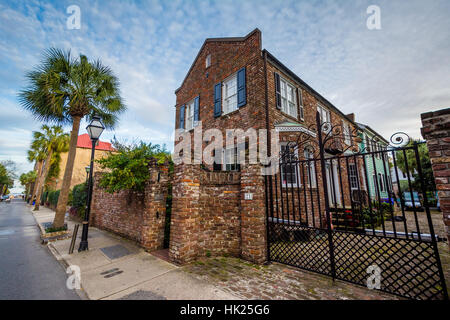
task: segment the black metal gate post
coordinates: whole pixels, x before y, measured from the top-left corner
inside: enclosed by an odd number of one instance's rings
[[[319,148],[322,177],[322,181],[324,194],[325,208],[327,223],[327,228],[329,247],[330,255],[330,259],[331,275],[334,282],[336,277],[333,238],[331,226],[331,221],[329,204],[327,183],[326,178],[326,167],[324,152],[324,148],[322,136],[322,125],[319,112],[316,112],[316,120]],[[330,128],[331,131],[331,125]]]
[[[438,266],[438,270],[442,284],[442,288],[444,299],[448,300],[448,294],[444,275],[441,264],[440,257],[437,244],[433,225],[429,208],[429,206],[424,183],[422,170],[420,160],[417,143],[414,143],[413,147],[414,149],[417,166],[418,173],[420,181],[422,194],[428,222],[432,245],[435,252],[436,261]]]

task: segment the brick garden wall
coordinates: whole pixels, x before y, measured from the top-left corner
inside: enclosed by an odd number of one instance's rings
[[[144,192],[134,192],[129,190],[125,190],[112,194],[99,187],[100,173],[96,174],[94,178],[94,186],[90,220],[91,225],[120,235],[137,242],[144,248],[149,251],[163,248],[167,190],[169,182],[167,168],[154,165],[151,168],[151,174],[146,186]]]
[[[447,234],[449,247],[450,247],[450,108],[440,110],[421,114],[423,128],[421,130],[422,136],[426,139],[430,157],[437,190]]]
[[[261,166],[247,166],[240,172],[207,172],[198,165],[189,165],[183,164],[175,167],[173,186],[173,199],[171,223],[170,248],[169,254],[172,260],[178,263],[185,263],[206,255],[222,255],[226,254],[247,259],[254,262],[261,263],[266,260],[266,243],[265,238],[266,234],[264,192],[264,180],[259,171]],[[244,199],[244,193],[252,193],[254,199],[248,200]]]

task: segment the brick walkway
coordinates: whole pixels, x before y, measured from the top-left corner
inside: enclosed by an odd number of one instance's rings
[[[220,257],[216,258],[206,258],[193,263],[183,268],[193,276],[213,283],[226,291],[245,299],[258,299],[269,300],[273,299],[318,300],[343,300],[350,299],[375,300],[400,299],[397,297],[340,281],[334,282],[328,277],[275,263],[265,266],[255,265],[241,259]]]

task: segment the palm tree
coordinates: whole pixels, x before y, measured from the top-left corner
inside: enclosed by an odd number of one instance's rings
[[[32,183],[35,181],[36,177],[37,176],[36,171],[32,170],[30,171],[22,174],[19,178],[20,183],[25,187],[25,200],[27,200],[29,198],[31,190],[30,191]]]
[[[44,161],[44,167],[40,176],[38,176],[37,183],[37,189],[36,200],[34,210],[39,210],[40,202],[41,195],[44,184],[51,165],[52,161],[56,154],[63,152],[67,152],[69,147],[69,135],[63,132],[63,128],[60,126],[54,126],[50,127],[44,124],[41,128],[42,132],[37,131],[32,134],[37,139],[32,142],[36,142],[38,145],[43,146],[46,152],[46,158]]]
[[[46,150],[45,146],[43,142],[40,138],[41,133],[36,131],[37,132],[33,132],[33,138],[32,142],[28,151],[28,161],[37,163],[37,172],[36,176],[41,178],[42,173],[43,163],[46,157]],[[37,195],[38,185],[37,181],[35,181],[33,190],[31,196],[29,200],[32,204],[32,199]]]
[[[80,54],[79,59],[74,59],[69,51],[52,48],[46,51],[42,63],[34,70],[28,73],[29,86],[20,92],[19,96],[23,108],[32,112],[36,119],[40,120],[72,125],[67,163],[53,223],[53,227],[58,228],[63,226],[76,152],[76,148],[79,129],[81,119],[87,115],[89,121],[94,114],[99,115],[106,127],[113,127],[118,119],[118,114],[126,110],[120,96],[119,89],[119,82],[109,67],[105,66],[99,61],[88,61],[86,56]]]

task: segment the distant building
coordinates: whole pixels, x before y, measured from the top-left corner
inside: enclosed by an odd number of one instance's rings
[[[71,183],[71,188],[76,185],[85,182],[87,177],[86,166],[90,166],[91,149],[92,143],[90,139],[88,134],[83,134],[78,137],[76,154],[72,176]],[[55,182],[49,184],[49,188],[56,190],[61,189],[67,160],[68,152],[61,154],[60,170],[59,175],[54,181]],[[99,141],[98,142],[95,149],[95,159],[100,159],[109,155],[115,150],[109,142]]]
[[[365,156],[366,160],[365,162],[368,185],[368,191],[371,199],[375,200],[379,197],[382,199],[390,198],[389,193],[392,193],[392,184],[391,173],[389,165],[389,159],[387,153],[378,152],[386,149],[389,144],[387,140],[367,125],[359,123],[357,123],[359,129],[359,135],[361,140],[359,148],[365,153],[369,153],[372,155]]]
[[[408,175],[404,172],[398,167],[397,166],[397,171],[393,168],[391,168],[391,172],[393,189],[396,195],[398,194],[399,190],[399,185],[400,183],[400,188],[402,192],[409,190]],[[414,182],[414,178],[412,174],[409,174],[409,178],[411,183]],[[398,182],[397,179],[397,173],[398,175]]]

